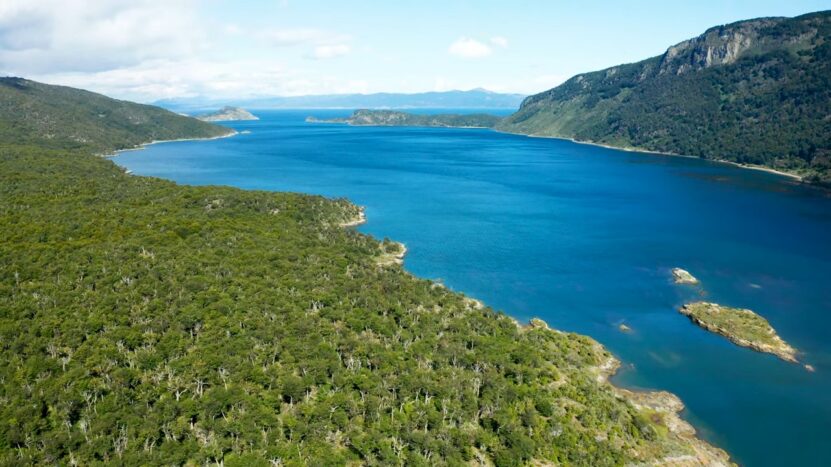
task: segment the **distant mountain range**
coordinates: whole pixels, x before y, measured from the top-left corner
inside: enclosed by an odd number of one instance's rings
[[[483,108],[498,109],[517,109],[526,96],[519,94],[506,94],[493,92],[483,89],[474,89],[466,91],[429,92],[408,94],[400,93],[344,94],[279,97],[267,97],[232,99],[216,99],[205,97],[174,98],[155,101],[153,104],[178,112],[197,112],[227,106],[234,106],[252,109],[284,109],[343,108],[347,109],[370,108],[393,108],[397,109],[416,108],[427,108],[440,109],[444,108],[467,109]]]
[[[664,54],[638,62],[578,75],[558,87],[527,98],[517,112],[497,126],[498,130],[535,135],[560,137],[621,147],[642,149],[759,165],[796,173],[813,182],[831,183],[831,12],[826,11],[790,18],[759,18],[711,28],[702,35],[670,47]]]

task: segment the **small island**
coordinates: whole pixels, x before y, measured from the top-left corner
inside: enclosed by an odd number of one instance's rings
[[[798,363],[796,350],[779,337],[767,320],[750,310],[727,307],[707,302],[696,302],[682,306],[678,311],[687,316],[696,324],[707,330],[722,335],[737,345],[750,348],[760,352],[770,353],[786,361],[793,363]]]
[[[361,109],[354,112],[349,118],[319,119],[312,116],[307,117],[306,122],[311,123],[338,123],[356,126],[404,126],[427,127],[476,128],[492,128],[502,120],[499,116],[487,114],[417,114],[391,110],[381,110]]]
[[[242,121],[259,120],[259,118],[248,111],[239,107],[225,106],[217,111],[195,116],[200,120],[209,122],[230,121]]]
[[[695,285],[699,284],[699,280],[687,271],[681,268],[672,268],[672,274],[674,278],[674,282],[677,284],[682,284]]]

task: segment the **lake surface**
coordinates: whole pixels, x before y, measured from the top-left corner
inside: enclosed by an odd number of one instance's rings
[[[362,127],[304,123],[305,116],[347,116],[350,111],[257,111],[262,120],[229,125],[251,133],[214,141],[166,143],[119,155],[114,161],[138,174],[157,176],[189,184],[221,184],[253,189],[306,192],[347,198],[365,207],[369,222],[359,229],[380,238],[389,237],[407,244],[406,269],[419,276],[439,280],[523,321],[539,316],[555,328],[594,336],[622,360],[624,366],[613,381],[626,387],[662,389],[677,393],[689,408],[685,414],[704,438],[729,451],[736,461],[748,466],[831,465],[831,206],[830,194],[801,186],[781,176],[693,159],[632,153],[556,140],[501,134],[489,130]],[[769,320],[785,340],[804,353],[802,359],[816,368],[816,372],[735,345],[696,326],[675,310],[685,302],[701,299],[752,309]],[[703,282],[701,288],[673,285],[669,272],[672,267],[686,268]],[[631,334],[617,330],[621,322],[632,328]]]

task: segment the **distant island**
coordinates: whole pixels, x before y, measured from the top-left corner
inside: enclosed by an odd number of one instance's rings
[[[701,35],[668,48],[664,54],[638,62],[578,75],[550,90],[528,97],[517,112],[504,120],[498,127],[499,131],[564,138],[616,147],[699,157],[779,170],[819,183],[831,184],[831,74],[831,12],[825,11],[792,18],[759,18],[711,28]]]
[[[759,352],[770,353],[786,361],[793,363],[798,363],[796,350],[779,337],[767,320],[750,310],[727,307],[713,303],[703,302],[697,302],[683,305],[678,312],[687,316],[696,324],[707,330],[722,335],[737,345],[750,348]]]
[[[413,93],[334,94],[328,95],[284,96],[270,96],[230,99],[219,99],[203,96],[157,100],[154,104],[172,110],[182,112],[192,112],[207,108],[214,108],[222,106],[235,106],[259,109],[319,109],[328,108],[351,109],[365,108],[406,109],[507,109],[514,110],[518,108],[526,96],[521,94],[499,93],[480,88],[469,90],[459,90]]]
[[[198,115],[196,117],[197,119],[208,122],[235,121],[242,121],[259,120],[259,118],[248,111],[239,107],[226,106],[214,112]]]
[[[314,117],[308,117],[305,121],[313,123],[343,123],[356,126],[411,126],[434,127],[479,128],[492,128],[501,121],[501,117],[488,114],[431,114],[425,115],[389,110],[380,110],[362,109],[354,112],[350,117],[321,120]]]

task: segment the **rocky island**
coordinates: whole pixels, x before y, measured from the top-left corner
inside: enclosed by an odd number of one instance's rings
[[[793,363],[798,363],[796,350],[779,337],[767,320],[750,310],[727,307],[707,302],[696,302],[682,306],[678,311],[687,316],[696,324],[709,331],[722,335],[737,345],[750,348],[760,352],[771,353],[784,360]]]
[[[492,128],[502,120],[499,116],[479,113],[475,114],[435,114],[431,115],[410,113],[401,111],[387,110],[360,109],[355,111],[350,117],[321,120],[311,116],[305,120],[310,123],[343,123],[356,126],[410,126],[433,127],[478,128]]]
[[[679,268],[675,268],[671,271],[673,276],[675,284],[682,284],[695,285],[699,284],[699,280],[686,270]]]
[[[259,120],[259,118],[248,111],[239,107],[225,106],[217,111],[195,116],[200,120],[209,122],[232,121],[244,121]]]

